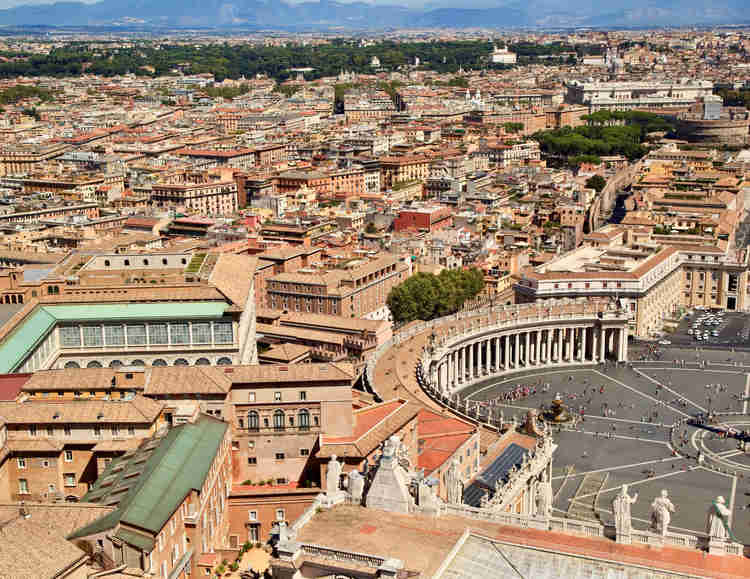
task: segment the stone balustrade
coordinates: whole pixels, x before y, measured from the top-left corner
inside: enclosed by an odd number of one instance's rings
[[[627,320],[625,316],[596,304],[571,304],[562,311],[525,306],[515,306],[515,310],[495,311],[442,329],[439,335],[434,333],[421,358],[421,367],[426,381],[440,392],[451,394],[489,377],[531,368],[544,368],[561,365],[594,364],[613,358],[618,361],[627,361]]]
[[[313,544],[302,543],[298,546],[304,554],[320,557],[342,562],[348,562],[375,568],[381,567],[387,558],[374,555],[360,553],[352,551],[346,551],[334,549]]]

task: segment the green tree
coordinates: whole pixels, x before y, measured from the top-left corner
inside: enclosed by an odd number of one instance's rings
[[[586,180],[585,185],[588,188],[594,189],[598,194],[602,191],[606,185],[606,180],[602,176],[597,174],[590,177]]]
[[[444,270],[438,275],[423,273],[416,274],[392,289],[387,299],[387,304],[396,322],[404,323],[419,319],[428,320],[456,312],[466,301],[481,292],[484,287],[484,277],[482,271],[475,268],[467,270]]]

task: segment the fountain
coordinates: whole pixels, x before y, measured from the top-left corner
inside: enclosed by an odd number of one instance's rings
[[[557,424],[570,422],[574,419],[563,403],[561,395],[558,392],[552,402],[550,409],[543,414],[543,417],[546,421]]]

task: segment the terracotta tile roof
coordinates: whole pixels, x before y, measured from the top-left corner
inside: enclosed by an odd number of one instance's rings
[[[137,395],[131,400],[126,401],[82,400],[71,400],[60,402],[30,401],[0,408],[0,415],[6,423],[21,424],[39,424],[110,423],[129,423],[152,424],[161,411],[163,403]]]
[[[67,534],[79,526],[84,525],[110,512],[112,508],[79,504],[63,503],[58,505],[42,505],[26,504],[26,508],[31,515],[28,519],[20,517],[18,505],[0,505],[0,567],[4,576],[16,578],[27,577],[57,577],[59,572],[66,567],[86,557],[84,552],[66,539]]]
[[[8,374],[0,375],[0,401],[11,401],[15,400],[21,390],[33,375],[25,372],[24,374]]]
[[[317,456],[321,458],[327,458],[335,454],[342,457],[366,457],[382,442],[399,430],[416,416],[419,410],[417,405],[411,404],[404,400],[394,400],[360,410],[355,412],[355,434],[351,437],[341,437],[333,438],[321,437],[321,446]],[[359,423],[358,413],[363,413],[363,422]]]
[[[208,281],[217,288],[234,303],[244,308],[248,300],[253,298],[252,291],[257,261],[256,257],[240,254],[222,253],[214,266]]]

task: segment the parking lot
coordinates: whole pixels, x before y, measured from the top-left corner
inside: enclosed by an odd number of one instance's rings
[[[679,326],[675,332],[666,335],[665,338],[676,345],[684,345],[688,344],[693,346],[708,345],[750,347],[750,317],[747,313],[701,310],[696,310],[681,320]]]

